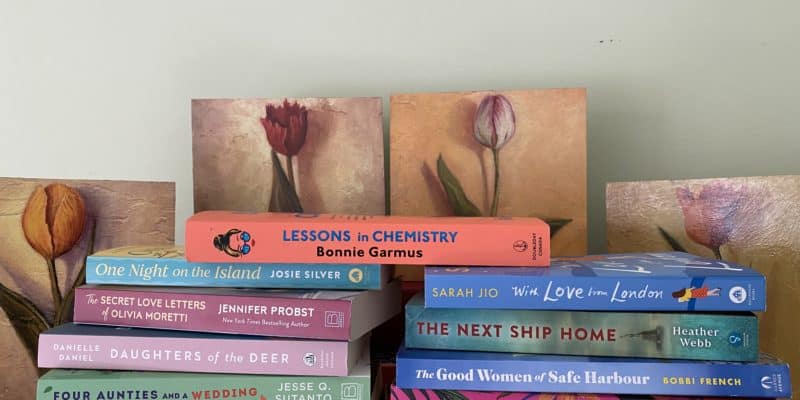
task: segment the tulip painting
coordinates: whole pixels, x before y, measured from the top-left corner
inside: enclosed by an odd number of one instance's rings
[[[382,215],[386,213],[386,201],[384,165],[382,99],[377,97],[341,98],[281,98],[193,99],[191,103],[192,123],[192,146],[194,211],[217,210],[252,212],[299,212]]]
[[[71,321],[76,287],[86,283],[86,258],[93,252],[117,247],[144,244],[156,247],[174,244],[174,230],[175,184],[170,182],[152,182],[32,179],[24,178],[0,178],[0,230],[3,236],[0,246],[0,335],[0,370],[4,371],[0,383],[0,397],[18,399],[29,398],[42,371],[36,365],[39,335],[50,328]]]
[[[30,353],[34,355],[36,350],[34,346],[39,333],[54,326],[60,325],[70,316],[75,287],[83,283],[85,278],[85,263],[75,280],[69,283],[66,295],[62,295],[56,269],[56,260],[71,250],[82,237],[87,216],[84,200],[75,189],[60,183],[36,187],[28,199],[21,218],[21,227],[26,240],[32,249],[40,255],[48,272],[54,315],[50,318],[28,299],[0,283],[0,304],[12,322],[20,337],[25,341]],[[89,238],[91,244],[94,238]]]
[[[512,103],[506,96],[499,94],[483,96],[472,118],[472,135],[475,141],[491,153],[493,173],[493,187],[491,197],[491,205],[486,213],[490,216],[497,216],[501,189],[501,151],[512,139],[516,132],[516,115]],[[460,216],[480,216],[484,213],[469,198],[459,180],[440,154],[437,160],[437,175],[455,215]],[[551,227],[551,237],[572,220],[564,218],[545,218]]]

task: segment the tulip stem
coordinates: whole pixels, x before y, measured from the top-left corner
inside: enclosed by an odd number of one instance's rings
[[[499,198],[499,179],[500,175],[499,170],[499,156],[498,158],[499,150],[497,149],[492,149],[493,160],[494,166],[494,189],[493,200],[492,202],[490,216],[496,216]]]
[[[61,307],[62,299],[57,276],[55,265],[55,259],[47,259],[51,287],[51,291],[53,298],[54,304],[54,308],[57,312]]]
[[[712,250],[713,251],[716,258],[720,260],[722,260],[721,251],[720,252],[720,247],[713,247]]]
[[[291,155],[287,155],[287,177],[291,186],[291,187],[296,189],[294,179],[293,166],[292,157]]]

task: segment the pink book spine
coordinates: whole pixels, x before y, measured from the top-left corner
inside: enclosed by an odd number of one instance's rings
[[[333,376],[348,376],[348,342],[320,342],[316,341],[207,339],[166,337],[136,337],[114,336],[54,335],[42,334],[39,339],[38,366],[42,368],[61,368],[117,370],[167,371],[247,374]]]
[[[348,301],[255,296],[219,295],[150,291],[146,290],[116,290],[97,287],[81,287],[76,290],[75,299],[74,322],[79,323],[160,329],[282,337],[340,340],[350,340],[351,309]]]
[[[445,400],[455,398],[471,400],[557,400],[561,399],[570,400],[617,400],[621,398],[617,396],[609,394],[565,394],[543,393],[509,392],[488,392],[457,390],[408,389],[400,389],[392,384],[390,400]]]

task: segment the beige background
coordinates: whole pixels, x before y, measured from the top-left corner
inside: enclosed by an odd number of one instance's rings
[[[314,99],[290,99],[308,108],[308,129],[305,143],[293,160],[298,195],[306,212],[327,212],[383,215],[385,211],[382,118],[382,106],[380,98],[342,98]],[[267,211],[272,181],[272,165],[269,145],[260,118],[264,117],[266,104],[280,104],[283,99],[210,99],[192,101],[192,119],[195,211],[212,210]],[[283,164],[285,170],[285,156],[278,154]]]
[[[549,90],[522,90],[497,92],[506,96],[512,104],[516,119],[516,133],[499,151],[500,177],[500,196],[498,204],[498,215],[574,219],[556,234],[552,243],[553,255],[581,255],[587,252],[586,211],[586,92],[582,89],[554,89]],[[475,110],[483,97],[494,92],[404,94],[391,96],[390,157],[391,213],[401,215],[451,215],[452,211],[437,175],[436,160],[440,154],[462,185],[468,197],[485,215],[489,215],[494,187],[494,170],[491,151],[474,139],[473,126]],[[414,271],[399,269],[408,280]]]
[[[96,250],[125,245],[172,244],[174,240],[175,212],[175,183],[156,182],[91,181],[64,180],[58,181],[77,189],[85,201],[87,214],[97,221],[95,245]],[[46,261],[30,247],[23,234],[21,223],[21,216],[29,197],[36,185],[44,185],[57,181],[26,179],[0,178],[0,231],[2,235],[0,242],[0,281],[12,290],[31,300],[47,317],[53,317],[53,307]],[[24,400],[34,398],[38,372],[14,329],[10,324],[4,312],[0,311],[0,398]],[[86,253],[91,225],[88,221],[81,239],[73,249],[56,260],[56,266],[62,294],[74,280]]]
[[[760,316],[760,349],[778,356],[792,365],[793,387],[800,387],[800,349],[795,332],[799,331],[798,311],[800,307],[800,198],[800,176],[776,176],[772,177],[754,177],[713,180],[658,181],[644,182],[610,183],[607,188],[608,246],[610,252],[619,252],[671,250],[670,246],[662,239],[656,227],[661,226],[690,252],[714,258],[712,251],[691,241],[684,231],[684,217],[675,192],[677,187],[686,187],[696,194],[705,185],[711,182],[723,182],[744,193],[742,201],[732,219],[734,223],[729,242],[721,247],[722,258],[759,270],[767,276],[767,311]]]

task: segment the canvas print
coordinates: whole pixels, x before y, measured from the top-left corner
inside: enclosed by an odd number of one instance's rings
[[[85,258],[90,252],[126,245],[168,245],[174,243],[175,209],[175,183],[147,182],[0,178],[0,228],[3,238],[0,245],[0,338],[0,398],[31,399],[35,396],[35,384],[40,372],[36,367],[38,333],[71,320],[75,287],[85,282]]]
[[[380,98],[306,98],[302,99],[198,99],[192,101],[194,200],[195,212],[209,210],[337,213],[385,215],[382,102]]]
[[[492,92],[469,92],[402,94],[391,96],[390,143],[390,208],[393,215],[458,216],[535,216],[547,220],[553,229],[552,253],[557,256],[582,255],[587,252],[586,163],[586,89],[542,89]],[[419,268],[401,267],[396,270],[405,280],[422,280],[422,272]]]
[[[800,213],[800,176],[768,176],[733,178],[609,183],[606,190],[607,228],[608,251],[612,253],[677,250],[733,262],[751,267],[765,274],[767,279],[767,311],[760,316],[760,349],[776,355],[792,365],[800,365],[800,351],[794,333],[800,329],[796,312],[800,309]],[[713,288],[697,287],[671,294],[678,300],[717,295],[728,297],[729,293],[714,293]],[[793,368],[793,385],[800,386],[800,369]]]

